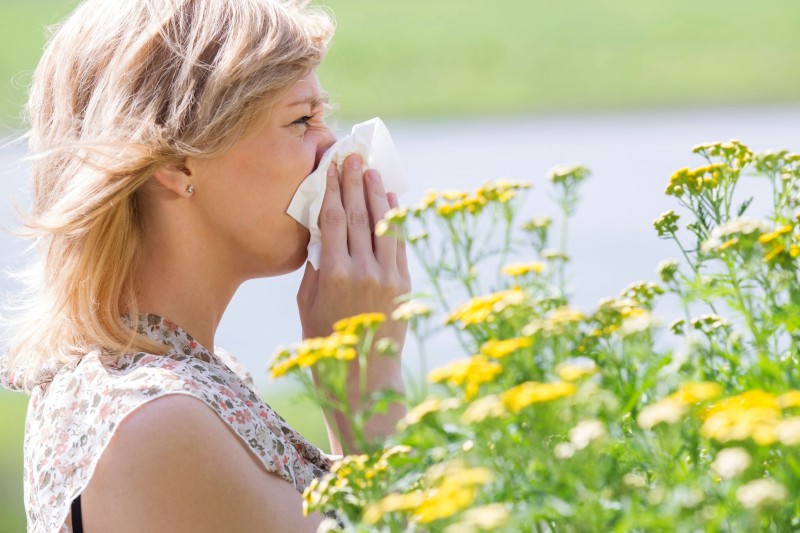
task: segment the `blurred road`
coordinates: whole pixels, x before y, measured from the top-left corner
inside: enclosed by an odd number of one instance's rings
[[[651,223],[661,212],[677,207],[675,201],[662,193],[670,174],[677,168],[703,164],[690,150],[697,143],[738,138],[755,150],[782,148],[800,151],[800,106],[754,108],[685,110],[579,115],[542,115],[508,119],[467,119],[433,123],[388,121],[412,188],[401,200],[402,205],[416,202],[426,189],[474,188],[487,179],[505,178],[533,181],[534,186],[525,208],[527,215],[556,213],[545,177],[548,169],[559,163],[581,162],[591,168],[594,174],[581,190],[582,201],[570,227],[568,251],[572,258],[570,284],[576,296],[575,303],[587,312],[600,298],[615,295],[630,282],[656,279],[655,268],[659,260],[679,255],[673,244],[657,239]],[[217,333],[216,343],[241,357],[263,391],[271,382],[264,368],[275,346],[301,338],[294,297],[302,272],[297,272],[280,278],[253,280],[245,284],[234,298]],[[19,146],[0,149],[0,225],[7,226],[11,221],[8,200],[15,194],[24,205],[25,165],[18,162],[25,150]],[[428,369],[461,355],[450,339],[442,336],[430,344]],[[5,270],[19,263],[22,246],[7,235],[0,233],[0,269]],[[741,194],[769,195],[765,182],[744,179]],[[675,303],[668,300],[658,308],[667,323],[677,315]],[[413,371],[418,367],[415,345],[409,341],[404,358]],[[412,271],[416,289],[424,288],[426,279],[415,264]],[[763,203],[754,202],[752,212],[763,214]],[[0,279],[0,292],[5,293],[11,285]],[[341,125],[340,132],[349,132],[349,125]]]

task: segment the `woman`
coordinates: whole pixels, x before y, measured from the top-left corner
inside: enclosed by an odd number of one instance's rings
[[[86,0],[54,31],[35,74],[28,107],[31,149],[34,153],[32,214],[24,220],[38,252],[25,295],[15,308],[8,353],[0,361],[0,378],[7,387],[31,392],[25,439],[25,489],[29,531],[314,531],[322,516],[302,517],[301,492],[310,481],[328,471],[332,459],[301,437],[254,393],[252,378],[231,355],[214,346],[214,332],[234,292],[246,279],[286,274],[305,262],[309,233],[285,212],[300,182],[313,171],[334,138],[323,119],[325,103],[315,73],[334,29],[324,12],[283,0]],[[329,334],[334,320],[362,312],[392,312],[395,297],[411,290],[403,244],[372,235],[373,225],[397,200],[383,191],[380,176],[353,155],[346,160],[341,176],[332,166],[321,217],[322,253],[319,272],[307,265],[297,298],[304,338]],[[375,357],[369,368],[368,388],[403,388],[398,358]],[[341,417],[326,421],[333,454],[357,452]],[[372,418],[364,429],[372,437],[388,436],[404,409],[397,403],[384,415]],[[381,333],[404,345],[405,325],[387,321]]]

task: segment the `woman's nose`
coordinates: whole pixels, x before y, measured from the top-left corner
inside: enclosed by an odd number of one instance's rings
[[[314,168],[317,168],[322,157],[325,152],[336,142],[336,138],[334,134],[330,128],[326,124],[325,129],[320,138],[317,149],[316,154],[316,158]]]

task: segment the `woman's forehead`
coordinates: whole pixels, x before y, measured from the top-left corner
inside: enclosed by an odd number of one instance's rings
[[[294,83],[287,92],[281,99],[281,103],[286,106],[291,107],[311,104],[314,107],[326,103],[328,100],[327,94],[321,89],[316,73],[310,73]]]

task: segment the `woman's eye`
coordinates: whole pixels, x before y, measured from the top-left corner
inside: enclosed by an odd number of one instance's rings
[[[314,118],[313,114],[312,116],[304,116],[299,118],[292,123],[294,125],[308,125],[310,121]]]

